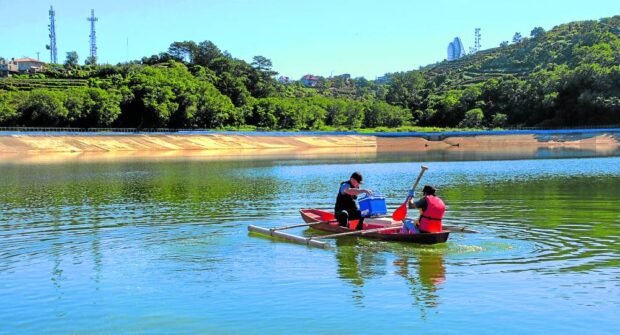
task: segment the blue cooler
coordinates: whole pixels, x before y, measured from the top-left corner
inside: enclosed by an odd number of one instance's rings
[[[379,194],[375,194],[371,196],[367,196],[358,200],[362,217],[368,217],[372,216],[385,215],[387,212],[385,198]]]

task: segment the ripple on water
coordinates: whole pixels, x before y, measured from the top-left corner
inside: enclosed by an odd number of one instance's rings
[[[424,326],[440,325],[450,331],[450,319],[473,323],[480,328],[517,319],[552,326],[564,321],[587,318],[592,310],[618,311],[620,223],[617,207],[620,170],[618,160],[575,161],[461,162],[433,162],[423,181],[435,184],[448,205],[446,224],[470,226],[481,234],[451,234],[447,244],[425,246],[352,238],[330,240],[331,250],[310,248],[246,232],[248,223],[269,227],[299,223],[298,207],[332,208],[334,186],[354,168],[367,172],[369,187],[385,192],[394,203],[400,204],[412,174],[412,162],[307,162],[284,168],[277,162],[244,165],[219,163],[71,165],[56,168],[36,167],[12,170],[12,176],[0,173],[0,211],[0,284],[5,302],[0,308],[0,323],[26,333],[35,325],[45,324],[61,333],[98,328],[93,322],[110,321],[112,329],[147,329],[154,324],[169,332],[178,320],[187,320],[198,329],[223,333],[252,318],[251,327],[277,332],[304,324],[310,332],[380,332],[387,319],[395,333],[405,333],[418,318]],[[611,318],[611,312],[603,313],[600,322],[609,327]],[[298,235],[317,233],[306,229],[292,229]],[[520,290],[519,296],[506,291],[506,287]],[[490,317],[464,319],[473,313]],[[369,329],[348,328],[351,324],[364,325]],[[317,317],[326,322],[313,327]],[[255,317],[269,314],[269,321]]]

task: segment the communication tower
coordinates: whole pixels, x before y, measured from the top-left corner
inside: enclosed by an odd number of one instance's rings
[[[50,62],[54,64],[57,64],[57,48],[56,44],[55,21],[55,11],[54,11],[52,6],[50,6],[49,15],[50,19],[49,30],[50,44],[45,47],[50,50]]]
[[[97,54],[96,39],[95,22],[99,20],[94,15],[94,9],[91,9],[91,17],[87,18],[87,21],[90,21],[91,25],[90,40],[90,63],[92,64],[96,64]]]
[[[475,33],[474,46],[469,48],[469,52],[470,54],[474,54],[480,51],[481,47],[480,42],[480,36],[481,38],[480,32],[480,28],[475,28]]]
[[[475,42],[474,47],[476,52],[480,51],[481,49],[481,42],[480,44],[481,39],[480,28],[475,28]]]

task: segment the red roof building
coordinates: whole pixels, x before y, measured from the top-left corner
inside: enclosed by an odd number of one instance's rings
[[[23,57],[25,58],[11,59],[10,61],[0,64],[0,76],[8,76],[13,73],[34,73],[42,71],[43,67],[46,63],[29,57]]]
[[[320,79],[319,77],[314,76],[310,74],[306,74],[308,75],[304,75],[301,79],[301,81],[304,86],[311,87],[315,87],[318,83]]]

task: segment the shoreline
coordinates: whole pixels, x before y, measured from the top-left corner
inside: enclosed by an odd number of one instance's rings
[[[0,134],[0,162],[24,162],[28,163],[61,162],[72,159],[91,161],[125,160],[135,158],[146,159],[175,158],[210,159],[233,158],[242,159],[277,156],[282,157],[315,157],[369,155],[384,153],[420,153],[438,152],[465,153],[471,152],[525,155],[543,150],[567,149],[572,150],[585,150],[603,154],[614,153],[620,149],[620,130],[602,131],[577,131],[519,134],[484,134],[454,133],[462,136],[441,136],[427,138],[423,136],[387,136],[383,134],[329,134],[307,133],[303,134],[289,133],[272,135],[268,133],[257,135],[238,133],[184,133],[114,134],[80,134],[20,133]]]

